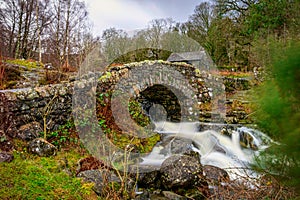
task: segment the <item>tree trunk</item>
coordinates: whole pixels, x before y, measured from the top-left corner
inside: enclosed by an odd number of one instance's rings
[[[38,41],[38,51],[39,57],[38,55],[39,60],[38,58],[39,63],[42,63],[42,59],[41,44],[41,36],[40,38],[41,33],[40,31],[41,29],[39,23],[39,2],[37,2],[36,5],[36,23],[37,27]]]

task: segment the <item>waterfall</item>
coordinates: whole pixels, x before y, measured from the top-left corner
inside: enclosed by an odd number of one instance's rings
[[[200,122],[183,122],[179,123],[165,122],[155,122],[155,131],[156,131],[164,135],[164,137],[171,137],[182,138],[191,140],[190,150],[197,151],[200,155],[200,162],[204,165],[212,165],[223,169],[227,171],[231,179],[234,180],[244,177],[256,178],[257,174],[250,169],[250,166],[253,162],[254,156],[258,155],[260,151],[268,147],[273,140],[263,133],[257,130],[245,127],[240,127],[233,130],[230,136],[223,135],[219,132],[212,130],[199,131],[199,126]],[[171,151],[167,147],[160,143],[154,147],[152,152],[147,156],[143,158],[142,165],[152,165],[159,166],[167,158],[172,155]],[[244,147],[241,146],[241,142],[244,142]]]

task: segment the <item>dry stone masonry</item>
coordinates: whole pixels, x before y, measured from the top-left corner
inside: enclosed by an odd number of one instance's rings
[[[18,130],[24,130],[27,128],[23,125],[30,124],[35,121],[42,126],[45,118],[48,130],[56,130],[58,126],[63,124],[69,119],[70,119],[72,107],[72,103],[73,83],[61,83],[63,84],[49,85],[41,87],[31,88],[25,88],[8,90],[0,91],[2,93],[4,93],[9,103],[9,110],[13,115],[13,123],[11,128],[15,128]],[[38,127],[35,122],[34,127]]]

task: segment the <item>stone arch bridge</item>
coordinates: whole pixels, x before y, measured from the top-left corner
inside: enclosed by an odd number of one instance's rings
[[[141,103],[145,111],[149,113],[152,106],[157,105],[161,105],[164,111],[156,110],[153,114],[159,116],[150,116],[157,119],[163,118],[159,115],[165,114],[168,121],[183,121],[198,117],[199,113],[199,105],[203,103],[211,102],[213,93],[221,95],[224,93],[223,82],[218,76],[212,76],[209,72],[201,70],[192,65],[184,63],[173,63],[165,61],[144,61],[117,66],[109,67],[105,73],[100,79],[98,87],[98,92],[102,93],[108,91],[112,92],[112,102],[118,103],[118,101],[126,101],[129,99],[134,99]]]
[[[2,99],[0,103],[0,116],[13,115],[13,120],[10,124],[9,128],[18,132],[27,130],[28,124],[32,124],[36,127],[37,122],[42,127],[45,119],[48,131],[55,130],[71,118],[72,114],[74,99],[74,90],[80,90],[82,95],[76,96],[83,99],[89,99],[88,95],[93,95],[96,93],[88,91],[97,91],[97,95],[102,94],[108,91],[112,91],[112,104],[121,104],[123,100],[127,100],[133,98],[140,102],[146,111],[151,111],[151,106],[160,104],[163,111],[159,110],[153,113],[159,116],[151,116],[158,120],[163,114],[168,120],[173,121],[188,120],[195,116],[202,121],[211,121],[214,114],[217,120],[220,113],[205,112],[199,109],[199,105],[209,102],[215,97],[218,101],[223,99],[217,99],[218,95],[221,95],[224,88],[219,86],[228,85],[237,89],[247,89],[247,80],[221,78],[212,74],[185,63],[174,63],[163,61],[142,61],[144,62],[133,63],[109,67],[103,74],[90,72],[83,75],[72,81],[60,84],[0,91]],[[246,116],[243,114],[236,117],[243,119]],[[21,137],[32,137],[27,135]],[[42,130],[38,128],[36,129],[41,132]]]

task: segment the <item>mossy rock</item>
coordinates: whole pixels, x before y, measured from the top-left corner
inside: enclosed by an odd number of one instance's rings
[[[4,62],[12,64],[26,67],[28,69],[43,68],[44,66],[44,64],[37,61],[32,60],[16,59],[14,60],[7,60]]]

